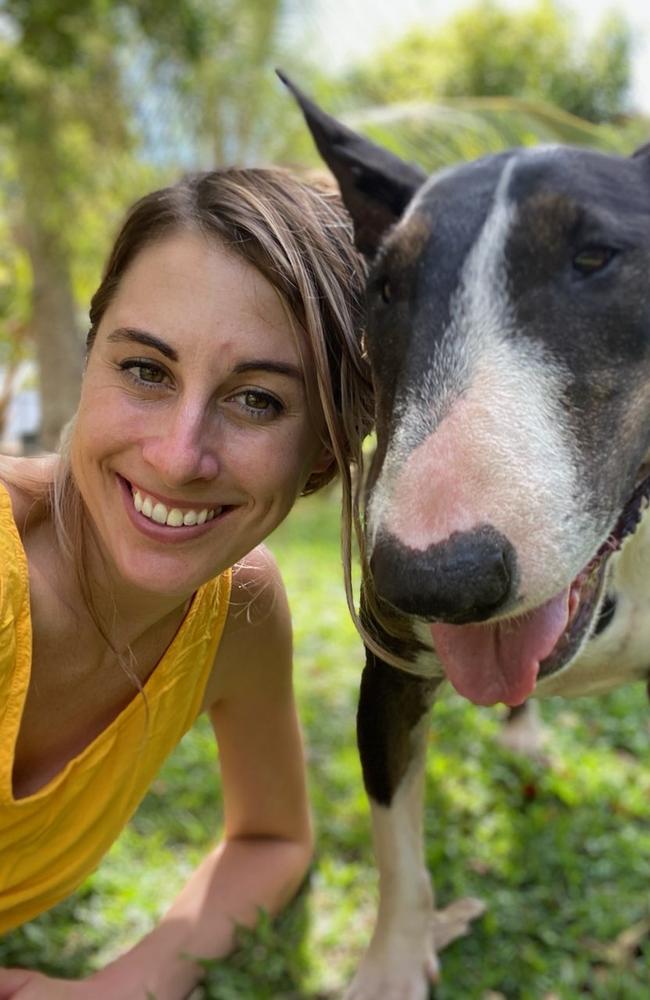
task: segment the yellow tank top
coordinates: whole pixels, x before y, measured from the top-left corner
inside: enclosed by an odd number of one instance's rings
[[[74,891],[99,862],[140,803],[162,763],[196,719],[226,619],[232,574],[228,571],[199,588],[174,639],[144,685],[149,714],[139,693],[100,735],[37,792],[24,798],[14,799],[12,779],[14,752],[31,671],[31,625],[27,563],[6,490],[0,483],[0,934],[38,915]]]

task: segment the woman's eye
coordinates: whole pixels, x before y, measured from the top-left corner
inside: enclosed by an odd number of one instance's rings
[[[284,408],[282,403],[274,396],[268,393],[257,390],[244,390],[234,397],[238,401],[245,411],[256,419],[270,419],[282,412]]]
[[[165,370],[158,365],[153,363],[140,360],[129,360],[121,363],[120,368],[131,376],[133,380],[141,384],[150,385],[159,385],[164,383],[167,377]]]
[[[616,250],[608,247],[592,246],[588,246],[579,251],[574,257],[572,262],[574,269],[584,277],[602,270],[609,264],[616,254]]]

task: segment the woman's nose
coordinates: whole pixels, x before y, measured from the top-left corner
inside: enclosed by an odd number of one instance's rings
[[[221,464],[217,458],[214,422],[207,419],[204,413],[184,408],[174,413],[172,418],[161,422],[144,441],[142,448],[144,461],[154,468],[162,484],[175,486],[198,479],[206,480],[216,478]]]

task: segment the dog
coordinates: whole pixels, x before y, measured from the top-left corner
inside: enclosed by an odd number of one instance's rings
[[[284,78],[301,108],[321,155],[335,176],[354,225],[356,244],[369,261],[366,338],[376,391],[377,448],[370,468],[365,502],[367,557],[374,598],[365,604],[368,647],[358,710],[358,742],[371,811],[380,883],[379,911],[372,941],[346,997],[350,1000],[423,1000],[438,975],[432,891],[421,844],[421,803],[428,714],[444,680],[476,705],[506,704],[516,717],[532,696],[593,694],[650,677],[650,272],[650,143],[628,158],[563,145],[510,150],[428,175],[338,123]]]

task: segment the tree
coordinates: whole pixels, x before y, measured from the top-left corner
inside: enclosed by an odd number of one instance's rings
[[[457,15],[439,30],[416,28],[351,72],[346,82],[361,103],[376,105],[404,101],[429,101],[446,98],[511,96],[527,100],[543,100],[594,123],[610,121],[623,113],[630,83],[631,30],[619,14],[609,14],[584,47],[576,45],[578,34],[569,15],[551,0],[540,0],[535,7],[512,13],[491,0],[484,0]]]
[[[203,38],[205,55],[182,69],[177,97],[197,148],[196,157],[207,166],[238,164],[254,164],[265,158],[272,158],[283,146],[283,134],[277,123],[281,96],[274,73],[275,60],[281,50],[280,30],[283,22],[282,0],[250,0],[243,4],[238,0],[220,1],[220,19],[212,19]]]
[[[4,0],[0,6],[6,31],[0,43],[0,128],[14,168],[7,198],[14,236],[27,255],[31,266],[31,314],[28,319],[38,361],[42,404],[42,440],[45,447],[54,447],[64,422],[74,413],[83,363],[83,345],[73,287],[72,245],[79,201],[92,197],[98,161],[127,142],[113,51],[115,35],[97,30],[109,6],[104,0]]]
[[[117,205],[123,206],[182,161],[194,166],[201,157],[209,164],[255,159],[273,132],[272,115],[260,130],[262,100],[271,105],[272,59],[282,7],[280,0],[139,0],[0,0],[0,140],[12,162],[12,183],[4,189],[14,232],[31,264],[31,314],[29,322],[41,376],[42,444],[54,448],[62,426],[75,410],[83,361],[83,339],[77,304],[90,272],[96,277],[106,244],[106,220],[114,221]],[[161,122],[144,121],[152,103]],[[99,203],[106,210],[104,219],[97,217]],[[88,239],[88,223],[98,239]],[[276,87],[276,106],[283,98]]]
[[[487,0],[456,16],[438,30],[413,29],[392,45],[376,50],[369,58],[335,78],[323,75],[311,84],[311,91],[331,113],[406,159],[432,171],[449,164],[509,148],[543,142],[587,145],[626,155],[648,138],[650,123],[640,116],[624,114],[630,75],[630,30],[619,16],[606,17],[583,51],[576,48],[576,34],[566,15],[550,0],[541,0],[533,10],[512,13]]]

